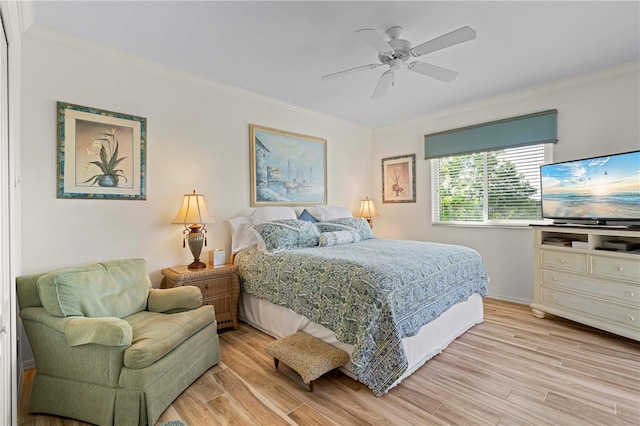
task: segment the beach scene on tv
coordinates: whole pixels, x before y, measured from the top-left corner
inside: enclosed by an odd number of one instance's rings
[[[640,219],[640,151],[629,153],[547,165],[541,168],[542,198],[543,216],[547,218],[557,218]]]

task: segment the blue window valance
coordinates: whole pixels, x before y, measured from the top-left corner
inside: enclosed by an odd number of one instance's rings
[[[425,159],[437,158],[476,152],[499,150],[505,148],[557,142],[557,110],[553,109],[491,122],[425,135]]]

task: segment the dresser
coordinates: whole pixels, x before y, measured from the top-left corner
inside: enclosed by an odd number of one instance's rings
[[[171,288],[180,286],[191,285],[198,287],[201,291],[203,296],[203,304],[209,304],[214,306],[216,315],[217,329],[231,327],[238,329],[237,314],[238,300],[240,291],[239,280],[237,274],[237,265],[226,265],[214,268],[211,264],[207,264],[206,268],[198,269],[190,269],[186,266],[181,266],[162,269],[163,280],[160,288]]]
[[[558,225],[534,226],[534,301],[531,305],[534,316],[542,318],[549,313],[636,340],[640,340],[640,250],[635,249],[640,243],[640,231],[625,228]]]

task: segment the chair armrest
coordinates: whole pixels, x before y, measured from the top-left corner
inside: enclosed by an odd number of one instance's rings
[[[64,332],[68,346],[78,346],[92,343],[107,346],[127,346],[131,345],[132,339],[132,329],[130,324],[125,320],[113,317],[99,317],[95,318],[79,317],[71,317],[65,325]]]
[[[192,286],[184,286],[182,287],[176,287],[168,289],[151,289],[148,298],[148,310],[153,312],[168,313],[195,309],[202,306],[202,294],[199,288]]]

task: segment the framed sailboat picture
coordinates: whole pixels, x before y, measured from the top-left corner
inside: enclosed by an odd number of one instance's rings
[[[326,139],[283,131],[251,124],[250,129],[251,206],[282,205],[294,206],[298,205],[305,206],[317,204],[326,204],[327,198],[327,180],[326,176],[327,162]]]

